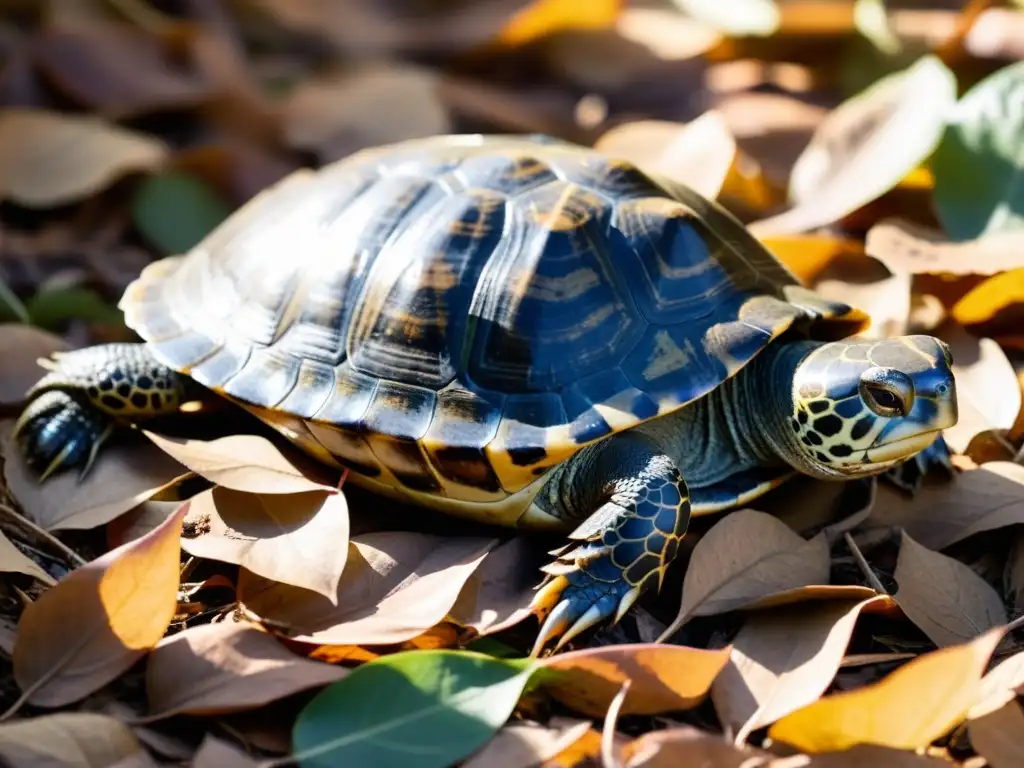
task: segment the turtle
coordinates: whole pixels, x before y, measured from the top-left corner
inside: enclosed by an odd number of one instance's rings
[[[589,627],[618,621],[646,589],[660,586],[693,517],[736,509],[797,475],[840,481],[880,474],[941,447],[940,434],[958,421],[951,351],[938,337],[914,335],[880,339],[861,333],[869,320],[862,311],[809,289],[725,208],[681,183],[589,147],[544,136],[459,134],[434,136],[364,149],[320,168],[298,170],[254,196],[189,251],[151,262],[127,288],[118,306],[140,341],[83,347],[40,361],[49,370],[30,391],[14,430],[20,452],[42,478],[75,466],[84,474],[111,432],[175,410],[199,392],[243,406],[313,457],[348,474],[350,483],[422,508],[522,530],[556,532],[565,542],[539,576],[532,608],[541,623],[534,654],[554,640],[554,651]]]

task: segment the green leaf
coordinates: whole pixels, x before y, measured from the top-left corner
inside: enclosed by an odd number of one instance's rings
[[[391,654],[359,667],[347,677],[327,687],[301,711],[292,731],[294,761],[304,768],[332,768],[339,765],[370,766],[377,768],[446,768],[483,746],[508,719],[537,665],[532,659],[504,660],[466,651],[438,650],[412,651]]]
[[[71,319],[113,324],[123,324],[123,315],[120,310],[108,303],[96,292],[87,288],[75,286],[71,287],[58,288],[36,294],[25,304],[30,323],[51,331],[59,330],[62,325]]]
[[[231,213],[231,207],[210,187],[199,178],[183,172],[173,171],[149,177],[140,185],[133,203],[133,219],[138,230],[154,245],[164,253],[170,255],[185,253],[199,242]]]
[[[949,236],[957,240],[974,239],[984,234],[1024,228],[1024,62],[1018,62],[997,71],[970,89],[956,105],[933,161],[935,184],[934,198],[937,215]]]

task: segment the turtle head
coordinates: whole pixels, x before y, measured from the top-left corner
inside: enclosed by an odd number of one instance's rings
[[[931,336],[914,335],[876,341],[850,340],[820,344],[798,362],[793,374],[790,428],[796,440],[791,444],[799,453],[798,469],[825,479],[842,479],[877,474],[915,455],[932,443],[943,429],[956,425],[958,414],[951,353],[945,343]]]

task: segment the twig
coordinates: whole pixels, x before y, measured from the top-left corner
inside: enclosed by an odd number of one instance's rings
[[[28,518],[6,504],[0,503],[0,512],[4,512],[16,518],[19,525],[23,525],[44,539],[58,549],[66,556],[74,562],[76,566],[82,566],[88,563],[87,561],[50,533],[33,522]]]
[[[851,551],[861,570],[871,587],[877,592],[881,594],[889,594],[873,571],[849,532],[843,532],[844,539]]]

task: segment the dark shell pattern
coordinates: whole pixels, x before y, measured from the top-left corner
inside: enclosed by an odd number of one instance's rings
[[[590,442],[678,408],[716,387],[797,320],[839,317],[850,309],[815,297],[723,210],[677,184],[647,176],[626,162],[558,141],[507,137],[455,136],[419,140],[361,152],[318,171],[300,171],[250,201],[188,254],[153,263],[129,289],[121,303],[127,318],[160,359],[215,390],[249,405],[303,445],[387,486],[469,501],[498,500],[516,492]]]

